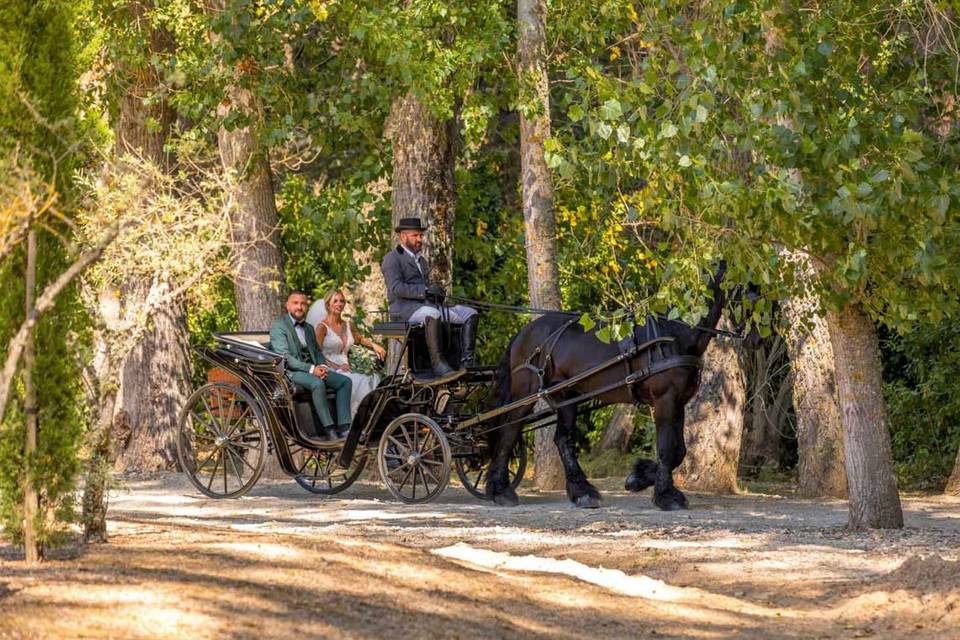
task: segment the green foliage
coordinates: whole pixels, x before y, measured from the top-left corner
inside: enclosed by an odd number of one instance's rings
[[[4,154],[17,144],[45,179],[55,184],[61,195],[58,209],[65,214],[64,195],[69,193],[70,176],[75,160],[71,143],[86,126],[76,118],[74,22],[75,12],[67,3],[13,1],[4,4],[0,11],[0,150]],[[41,543],[54,544],[73,515],[75,477],[78,470],[77,449],[84,423],[84,404],[77,368],[71,356],[72,349],[85,339],[86,327],[75,287],[62,292],[54,308],[40,319],[35,334],[37,360],[34,375],[39,411],[38,449],[30,467],[35,471],[30,479],[40,490],[41,510],[37,524]],[[22,385],[18,385],[0,429],[0,520],[6,537],[17,542],[21,537],[24,427]],[[23,320],[25,251],[21,246],[0,267],[0,344],[6,345]],[[38,292],[70,263],[59,237],[42,229],[38,234]],[[67,230],[56,222],[51,228],[61,235]]]
[[[906,486],[941,489],[952,469],[960,446],[960,390],[956,385],[957,373],[960,369],[960,323],[949,322],[936,326],[924,326],[903,336],[891,336],[883,342],[885,388],[894,458],[899,479]]]
[[[557,177],[558,205],[572,210],[588,193],[605,214],[621,223],[646,257],[657,261],[652,280],[661,283],[654,292],[625,286],[653,309],[701,307],[706,291],[699,269],[721,254],[731,262],[730,281],[763,283],[766,301],[749,311],[752,322],[770,324],[770,302],[804,286],[777,255],[778,245],[809,252],[823,272],[819,288],[828,304],[862,303],[877,320],[902,330],[922,317],[935,321],[958,310],[956,259],[958,198],[956,128],[943,125],[942,103],[955,81],[956,48],[951,30],[923,52],[915,34],[949,25],[930,3],[835,0],[810,11],[779,2],[698,2],[678,10],[676,3],[658,2],[636,9],[633,4],[614,0],[598,3],[558,3],[550,23],[563,51],[555,57],[553,102],[555,135],[548,148]],[[627,260],[618,274],[597,277],[595,284],[618,285],[632,277],[642,281],[650,260]]]

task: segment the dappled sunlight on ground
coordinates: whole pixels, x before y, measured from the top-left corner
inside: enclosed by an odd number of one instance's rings
[[[891,532],[845,532],[846,506],[840,501],[803,501],[791,497],[690,495],[690,512],[663,513],[650,506],[649,496],[607,491],[603,509],[587,511],[570,508],[562,492],[536,493],[521,490],[522,506],[512,509],[492,507],[453,487],[429,505],[392,503],[378,483],[362,482],[334,500],[309,495],[291,483],[264,481],[249,498],[227,501],[208,500],[193,492],[183,478],[173,474],[129,481],[111,497],[110,544],[72,550],[34,570],[10,559],[0,560],[0,638],[316,638],[445,637],[480,638],[634,638],[638,637],[739,638],[960,637],[960,501],[915,497],[904,499],[908,529]]]

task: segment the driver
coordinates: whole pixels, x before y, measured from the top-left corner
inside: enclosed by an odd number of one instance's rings
[[[286,357],[289,378],[295,383],[310,390],[314,407],[324,429],[326,438],[332,440],[345,437],[350,428],[351,420],[350,404],[352,385],[350,378],[335,372],[327,366],[326,361],[316,342],[315,327],[305,322],[308,303],[306,293],[295,290],[289,293],[285,305],[287,313],[272,323],[269,334],[271,350]],[[336,422],[330,413],[326,393],[328,387],[335,390]]]
[[[477,310],[463,305],[448,307],[450,323],[461,325],[461,367],[455,372],[444,359],[441,347],[440,324],[441,311],[438,307],[444,296],[443,289],[428,283],[429,265],[421,252],[425,227],[419,218],[402,218],[395,230],[399,235],[399,245],[384,257],[381,267],[388,293],[389,311],[392,319],[412,323],[423,323],[426,341],[434,376],[441,379],[454,377],[462,373],[464,367],[473,366],[477,331],[479,319]]]

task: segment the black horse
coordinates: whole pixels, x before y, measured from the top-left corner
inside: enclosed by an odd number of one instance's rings
[[[512,340],[497,369],[494,395],[498,406],[535,394],[539,390],[572,378],[639,345],[661,338],[667,338],[616,365],[600,370],[556,394],[552,399],[558,406],[555,439],[565,471],[567,496],[577,507],[599,507],[601,494],[588,481],[578,462],[575,446],[577,403],[574,398],[610,387],[595,398],[606,404],[645,404],[653,407],[657,437],[657,461],[638,459],[626,480],[625,489],[637,492],[654,485],[653,502],[663,510],[686,509],[686,497],[674,485],[671,472],[683,461],[686,451],[683,437],[684,407],[699,387],[700,369],[688,364],[704,354],[720,319],[726,297],[720,285],[727,266],[723,262],[710,284],[713,296],[708,314],[694,327],[681,322],[649,317],[645,325],[636,325],[632,336],[619,343],[606,343],[595,337],[596,327],[588,332],[569,314],[547,314],[527,324]],[[486,493],[496,504],[514,506],[519,500],[508,479],[508,460],[521,431],[522,419],[534,409],[528,404],[505,414],[490,435],[494,456],[487,475]],[[631,385],[616,385],[632,373],[655,370],[657,362],[668,363],[672,361],[687,362],[652,374]],[[755,346],[759,341],[759,335],[752,331],[747,340]],[[752,286],[747,295],[757,295]]]

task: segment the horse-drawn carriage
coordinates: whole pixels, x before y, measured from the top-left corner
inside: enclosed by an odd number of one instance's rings
[[[470,367],[460,377],[431,380],[424,375],[430,368],[422,326],[403,323],[374,324],[374,333],[402,342],[401,363],[360,404],[345,440],[320,440],[310,396],[287,379],[284,356],[271,351],[266,333],[217,334],[217,346],[200,354],[227,378],[203,386],[190,397],[181,416],[178,445],[181,466],[199,490],[212,497],[239,497],[258,481],[268,454],[274,453],[281,468],[307,490],[319,494],[337,494],[355,481],[371,457],[375,458],[380,475],[390,494],[405,502],[425,502],[442,493],[454,468],[466,489],[478,497],[490,497],[499,504],[517,504],[516,490],[527,463],[522,433],[549,424],[557,424],[555,440],[561,454],[570,500],[579,507],[599,506],[599,493],[588,481],[576,459],[575,426],[578,413],[612,403],[646,404],[653,407],[657,433],[657,461],[638,459],[624,486],[634,492],[654,485],[654,504],[663,509],[685,509],[687,499],[673,485],[672,472],[684,458],[683,424],[684,406],[698,389],[703,354],[715,334],[742,339],[743,319],[734,333],[716,328],[727,299],[720,285],[726,266],[724,262],[711,283],[713,297],[707,314],[694,326],[663,316],[648,316],[619,342],[605,341],[579,323],[580,313],[547,313],[533,308],[519,311],[540,314],[513,338],[499,367]],[[449,339],[448,361],[459,362],[459,339]],[[753,347],[760,343],[755,327],[746,339]],[[745,290],[737,285],[731,298],[739,304]],[[747,286],[746,297],[758,296],[753,285]],[[505,306],[467,301],[493,308]]]
[[[195,486],[208,497],[221,498],[241,497],[257,483],[269,455],[275,455],[280,468],[308,492],[331,495],[349,488],[373,457],[385,486],[395,498],[408,503],[426,502],[443,491],[454,468],[465,489],[483,499],[480,483],[490,459],[484,429],[461,427],[483,412],[495,377],[493,367],[474,367],[452,382],[434,384],[419,376],[430,368],[421,326],[402,323],[374,324],[374,334],[401,341],[403,361],[360,404],[346,439],[334,441],[320,439],[320,423],[308,393],[286,377],[284,356],[271,351],[268,334],[245,332],[216,334],[214,347],[200,349],[200,355],[212,366],[213,376],[188,399],[179,421],[178,451],[181,467]],[[526,450],[521,440],[513,450],[510,468],[512,486],[519,484],[526,466]],[[451,350],[458,349],[459,340],[449,340]],[[447,354],[453,362],[458,360],[456,352]]]

